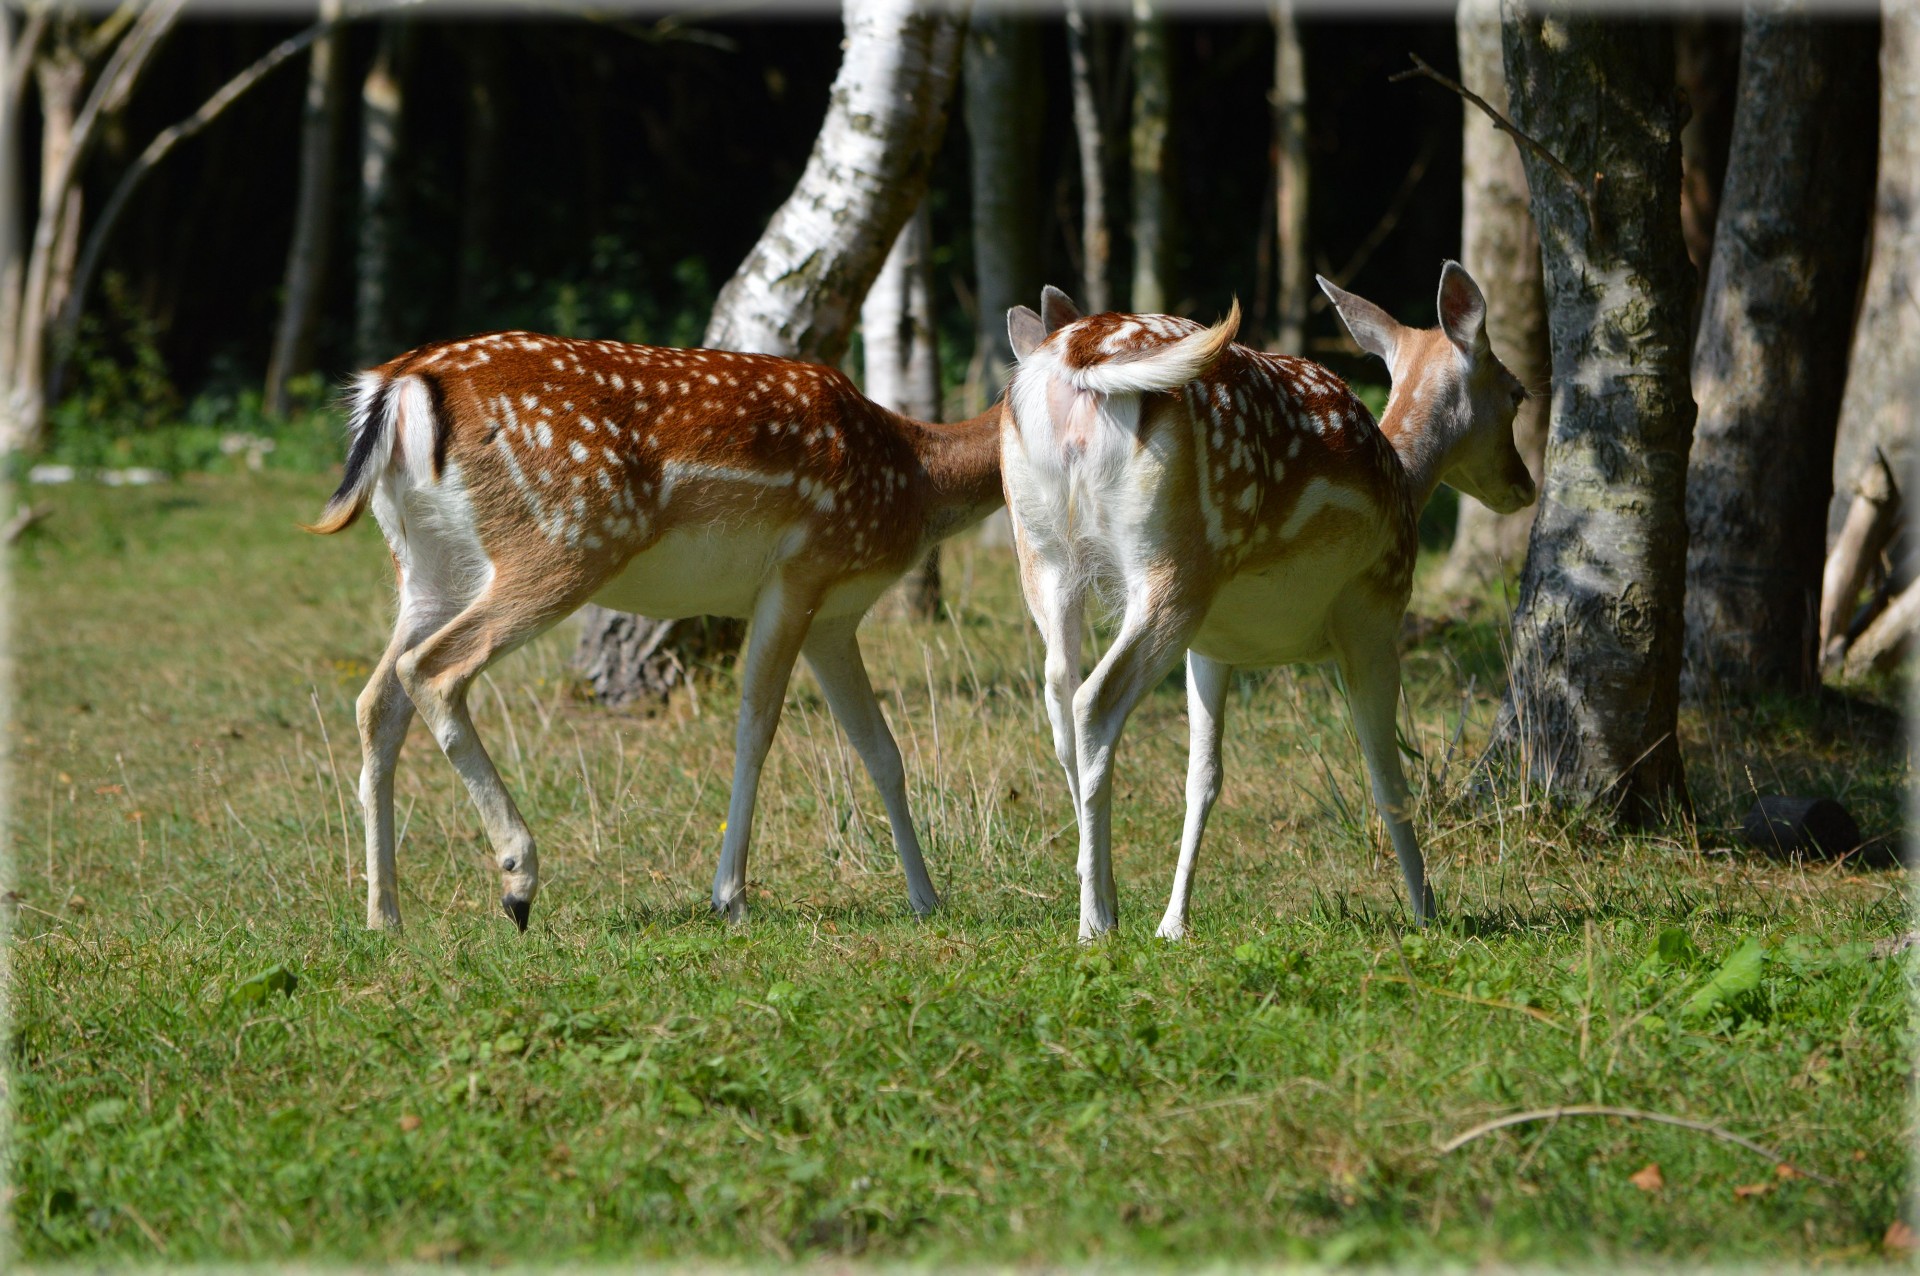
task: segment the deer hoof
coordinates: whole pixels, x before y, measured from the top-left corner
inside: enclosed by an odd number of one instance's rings
[[[509,895],[502,898],[503,909],[516,925],[519,931],[523,933],[527,930],[531,907],[530,900]]]

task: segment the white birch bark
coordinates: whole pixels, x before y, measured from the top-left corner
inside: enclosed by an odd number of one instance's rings
[[[1111,249],[1104,161],[1104,131],[1095,79],[1095,38],[1083,0],[1067,0],[1066,11],[1074,124],[1082,191],[1082,298],[1087,314],[1111,310],[1109,285]]]
[[[813,153],[794,191],[720,295],[704,336],[705,346],[836,363],[845,352],[860,306],[910,215],[923,198],[929,169],[942,139],[966,23],[947,8],[923,8],[909,0],[847,0],[845,55]],[[731,619],[653,620],[590,606],[583,611],[583,632],[574,658],[600,702],[615,705],[665,697],[699,665],[729,655],[739,644],[745,624]]]
[[[337,31],[316,41],[311,48],[302,123],[299,186],[296,202],[296,220],[285,269],[283,302],[268,365],[264,398],[267,412],[283,416],[288,409],[287,381],[311,367],[313,329],[318,315],[320,291],[324,281],[331,233],[333,202],[332,164],[344,98],[345,36]],[[338,20],[343,10],[342,0],[321,0],[321,20]]]
[[[1305,329],[1312,285],[1308,262],[1308,185],[1309,179],[1304,65],[1293,0],[1276,0],[1271,9],[1275,38],[1275,80],[1273,92],[1273,120],[1275,136],[1276,224],[1275,254],[1278,268],[1275,349],[1288,354],[1305,354]]]

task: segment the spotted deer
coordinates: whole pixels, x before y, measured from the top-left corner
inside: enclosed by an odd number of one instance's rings
[[[1186,815],[1171,899],[1157,933],[1170,940],[1184,937],[1195,861],[1209,812],[1220,791],[1222,714],[1232,670],[1334,658],[1343,674],[1364,758],[1420,923],[1434,914],[1396,745],[1399,629],[1410,592],[1417,513],[1441,480],[1506,513],[1532,502],[1535,487],[1512,441],[1512,419],[1526,392],[1489,348],[1483,295],[1463,267],[1448,261],[1440,277],[1438,330],[1403,327],[1375,305],[1319,280],[1359,345],[1388,363],[1393,392],[1378,424],[1340,379],[1312,361],[1235,346],[1239,309],[1211,328],[1167,315],[1080,314],[1062,292],[1048,288],[1039,314],[1019,306],[1008,317],[1017,363],[1002,423],[1002,466],[1025,599],[1045,638],[1045,706],[1078,820],[1082,939],[1110,930],[1118,916],[1110,856],[1110,800],[1115,748],[1131,710],[1186,652],[1191,726]],[[1108,597],[1120,611],[1120,630],[1082,683],[1079,656],[1089,589]]]
[[[927,425],[880,408],[836,370],[769,356],[502,332],[423,346],[359,376],[354,384],[346,474],[312,531],[339,533],[369,506],[388,541],[399,584],[395,633],[358,702],[370,928],[398,926],[392,795],[396,759],[416,708],[469,789],[502,874],[504,910],[524,931],[539,882],[535,842],[475,731],[466,705],[470,684],[489,664],[589,602],[663,618],[715,615],[749,618],[731,796],[712,898],[715,910],[741,921],[756,790],[797,654],[805,653],[831,708],[881,793],[915,912],[938,905],[911,821],[900,754],[870,687],[854,631],[870,604],[940,539],[979,520],[1000,504],[997,408],[960,425]]]

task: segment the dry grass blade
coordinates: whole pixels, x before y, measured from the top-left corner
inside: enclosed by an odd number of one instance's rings
[[[1511,1114],[1483,1123],[1455,1136],[1440,1147],[1439,1153],[1444,1156],[1485,1135],[1514,1125],[1579,1116],[1594,1116],[1653,1122],[1700,1132],[1751,1151],[1781,1165],[1791,1165],[1787,1158],[1767,1147],[1712,1123],[1652,1111],[1604,1105],[1566,1105]],[[1830,1187],[1841,1187],[1838,1181],[1817,1172],[1794,1165],[1796,1172]]]

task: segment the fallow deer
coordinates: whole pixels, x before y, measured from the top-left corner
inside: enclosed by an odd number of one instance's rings
[[[394,635],[358,702],[370,928],[398,926],[393,823],[393,769],[415,708],[470,790],[503,877],[503,908],[524,931],[539,881],[534,840],[476,734],[467,709],[468,686],[493,661],[589,602],[663,618],[711,614],[750,618],[731,796],[712,900],[715,910],[741,921],[756,790],[796,656],[804,651],[832,710],[880,790],[915,912],[938,905],[911,821],[900,754],[870,687],[854,631],[870,604],[938,541],[998,507],[998,407],[958,426],[931,425],[897,415],[864,398],[838,370],[768,356],[501,332],[420,347],[356,379],[345,476],[312,531],[338,533],[370,506],[391,548],[400,600]]]
[[[1438,329],[1408,329],[1369,302],[1319,280],[1359,345],[1388,363],[1393,393],[1378,424],[1338,377],[1309,360],[1235,346],[1239,307],[1212,329],[1167,315],[1080,314],[1060,291],[1046,290],[1040,315],[1019,306],[1008,317],[1017,364],[1003,419],[1002,466],[1025,597],[1046,642],[1045,703],[1078,821],[1082,939],[1116,924],[1109,818],[1114,753],[1128,714],[1186,651],[1191,736],[1186,815],[1171,900],[1157,933],[1172,940],[1184,936],[1196,853],[1219,788],[1222,717],[1231,670],[1334,658],[1343,674],[1364,758],[1420,923],[1434,914],[1397,749],[1395,723],[1400,681],[1397,640],[1412,581],[1418,512],[1441,480],[1506,513],[1532,502],[1535,486],[1512,442],[1512,420],[1527,391],[1498,361],[1485,335],[1485,298],[1463,267],[1448,261],[1441,272]],[[1112,598],[1121,615],[1118,634],[1082,684],[1079,659],[1088,589]]]

